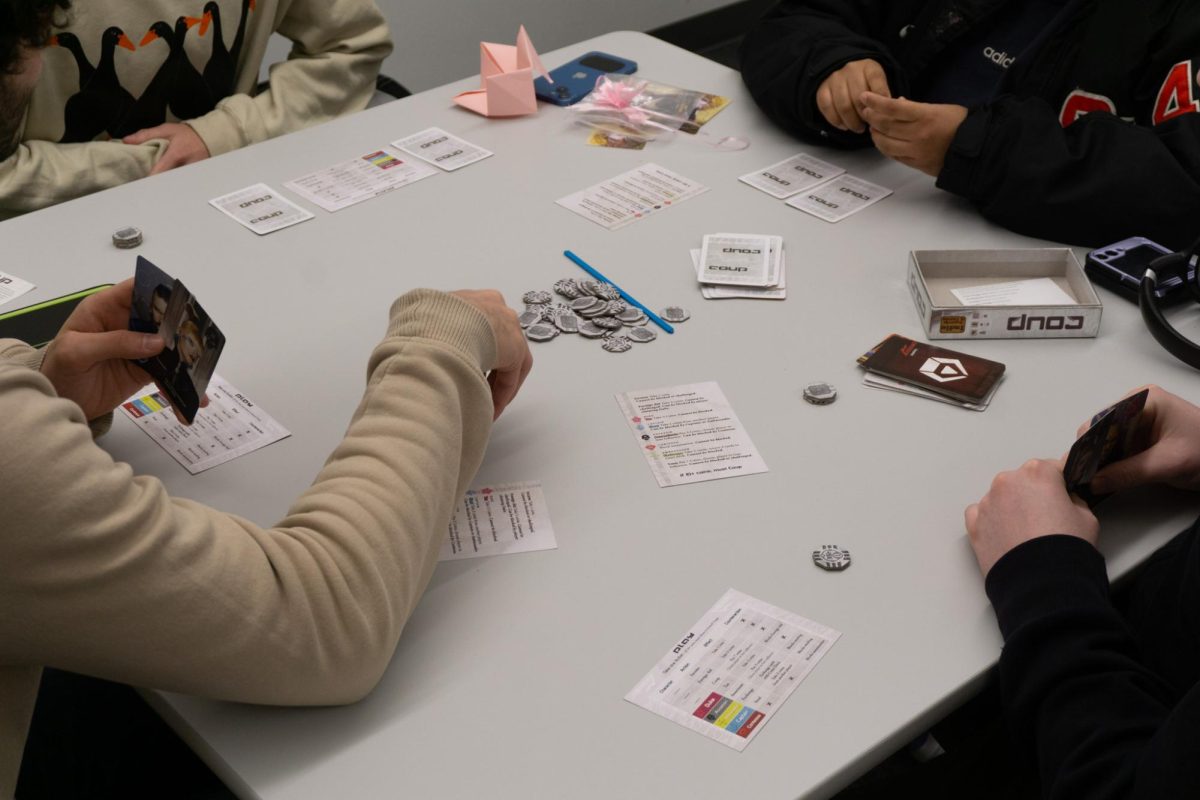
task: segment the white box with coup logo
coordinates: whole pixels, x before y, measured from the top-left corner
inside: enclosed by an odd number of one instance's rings
[[[927,337],[931,339],[1012,338],[1084,338],[1097,336],[1102,313],[1102,304],[1072,250],[1067,247],[1012,250],[915,250],[910,253],[907,283],[916,308],[923,321]],[[1039,305],[965,305],[951,291],[1040,278],[1048,278],[1075,303],[1069,304]]]

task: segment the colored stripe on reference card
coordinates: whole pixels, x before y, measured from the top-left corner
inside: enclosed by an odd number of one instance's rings
[[[383,151],[377,151],[377,152],[364,156],[363,159],[382,169],[388,169],[403,163],[398,159],[391,155]]]
[[[144,416],[143,412],[131,401],[123,405],[124,409],[136,418],[140,418]]]
[[[737,701],[732,701],[714,723],[717,727],[727,729],[732,721],[741,711],[745,707]]]
[[[721,695],[717,693],[711,693],[701,705],[693,712],[693,716],[704,720],[708,714],[716,703],[722,699]]]
[[[736,733],[739,737],[746,738],[755,730],[761,721],[765,718],[765,713],[755,710],[749,719]]]
[[[150,415],[155,411],[144,401],[149,398],[138,398],[133,401],[133,404],[138,408],[142,415]]]
[[[743,707],[733,719],[728,724],[724,726],[727,731],[735,734],[743,727],[755,710],[749,707]]]

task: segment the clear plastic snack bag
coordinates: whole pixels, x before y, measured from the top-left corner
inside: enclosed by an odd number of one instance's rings
[[[596,88],[572,108],[575,121],[593,130],[591,143],[605,146],[641,149],[647,142],[670,137],[679,132],[695,135],[699,141],[720,150],[743,150],[750,144],[744,138],[733,136],[717,138],[701,130],[706,123],[729,103],[729,99],[714,94],[679,88],[627,75],[604,75],[597,78]]]

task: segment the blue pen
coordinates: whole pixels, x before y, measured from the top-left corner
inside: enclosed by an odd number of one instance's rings
[[[674,333],[674,328],[645,306],[634,298],[571,251],[565,249],[563,254],[569,259],[596,279],[613,287],[626,302],[636,307],[646,314],[649,319],[670,335]]]

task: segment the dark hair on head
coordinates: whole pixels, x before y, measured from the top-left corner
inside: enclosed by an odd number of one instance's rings
[[[51,29],[56,23],[56,11],[69,9],[70,0],[0,0],[0,74],[10,74],[14,72],[19,61],[19,49],[21,45],[43,47],[47,44]]]

